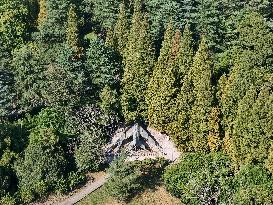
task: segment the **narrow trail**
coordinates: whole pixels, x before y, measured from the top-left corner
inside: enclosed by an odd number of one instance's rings
[[[81,192],[76,193],[70,197],[63,201],[58,203],[58,205],[73,205],[75,204],[84,198],[88,195],[102,186],[106,183],[108,177],[107,175],[99,178],[94,182],[90,184],[80,191]]]

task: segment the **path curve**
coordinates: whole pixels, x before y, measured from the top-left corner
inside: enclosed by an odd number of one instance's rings
[[[59,202],[58,205],[73,205],[75,204],[84,198],[91,193],[99,188],[105,184],[108,178],[108,175],[104,176],[99,178],[93,183],[87,186],[80,192],[73,195],[62,202]]]

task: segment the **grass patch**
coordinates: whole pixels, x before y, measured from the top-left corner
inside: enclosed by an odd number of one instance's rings
[[[124,204],[133,205],[148,205],[146,204],[153,205],[183,205],[180,201],[180,200],[172,196],[167,192],[163,186],[158,186],[153,189],[147,189],[141,193],[134,197],[129,201],[125,203],[126,202],[119,202],[110,196],[107,192],[106,188],[104,187],[101,188],[97,190],[89,195],[84,199],[78,203],[76,204],[79,205],[126,205]]]

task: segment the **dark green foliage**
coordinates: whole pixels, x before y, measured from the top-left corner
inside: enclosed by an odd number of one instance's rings
[[[46,105],[51,106],[73,106],[78,105],[84,96],[85,89],[84,84],[85,78],[81,60],[75,59],[74,57],[75,53],[73,49],[65,45],[64,46],[60,46],[56,52],[56,61],[51,62],[46,68],[44,72],[45,77],[48,84],[43,86],[42,94]]]
[[[75,158],[77,166],[80,171],[97,171],[100,167],[104,161],[104,158],[103,147],[105,144],[105,138],[104,133],[102,133],[98,128],[97,130],[93,130],[89,132],[87,132],[83,134],[79,137],[80,142],[75,151]]]
[[[151,23],[151,28],[150,28],[152,35],[154,41],[159,42],[162,40],[164,30],[167,26],[168,23],[171,19],[174,23],[174,27],[177,28],[181,28],[181,27],[185,22],[181,21],[181,16],[183,13],[180,9],[180,5],[177,1],[171,0],[146,0],[144,1],[145,7],[146,9],[149,14],[149,18]]]
[[[10,178],[9,174],[10,175],[6,168],[2,166],[0,166],[0,199],[4,196],[9,189],[10,188],[10,184],[11,182]]]
[[[121,124],[143,123],[169,135],[183,152],[203,152],[212,154],[196,154],[184,156],[183,161],[166,173],[169,189],[189,204],[272,204],[272,177],[263,167],[273,174],[273,99],[272,95],[273,47],[273,2],[269,0],[111,0],[0,0],[0,204],[27,203],[42,196],[44,197],[53,192],[68,192],[84,182],[86,172],[100,170],[103,160],[103,147]],[[160,170],[154,160],[134,163],[120,162],[112,172],[117,176],[111,176],[109,188],[111,194],[120,199],[128,199],[140,190],[150,187],[144,184],[155,184],[149,174],[158,177]],[[230,164],[235,168],[237,173],[232,186],[230,182],[233,174]],[[230,157],[231,162],[224,156],[217,152],[223,152]]]
[[[119,157],[119,158],[114,160],[111,165],[108,171],[110,176],[106,186],[107,191],[109,195],[121,201],[127,201],[138,192],[142,191],[146,187],[150,187],[151,185],[155,186],[155,183],[157,183],[163,170],[167,163],[166,161],[161,159],[157,160],[149,160],[149,159],[142,161],[131,162],[127,162],[124,154]]]
[[[27,148],[25,149],[23,158],[18,161],[15,166],[16,173],[18,177],[19,181],[19,192],[21,197],[24,202],[30,202],[36,198],[43,196],[50,191],[56,191],[58,184],[63,178],[63,174],[66,168],[66,160],[64,157],[64,153],[62,149],[58,144],[59,142],[59,138],[52,129],[39,129],[34,131],[30,135],[30,142]]]
[[[0,118],[11,114],[13,110],[13,102],[15,94],[14,93],[13,81],[14,81],[11,69],[11,67],[9,64],[10,57],[7,52],[1,50],[0,48]],[[1,48],[1,44],[0,42],[0,46]]]
[[[71,1],[69,0],[45,0],[45,2],[42,1],[45,6],[44,8],[42,21],[40,16],[40,23],[38,28],[40,32],[40,39],[44,42],[64,42],[66,38],[66,34],[67,18],[68,10],[71,3]]]
[[[103,0],[90,0],[91,3],[93,3],[94,7],[93,11],[95,20],[99,22],[103,27],[104,28],[110,28],[114,25],[116,21],[118,16],[119,6],[122,1],[118,0],[105,1]]]
[[[33,108],[41,106],[43,103],[42,96],[41,92],[44,84],[44,78],[43,71],[46,69],[41,65],[43,65],[42,54],[45,50],[40,49],[38,44],[30,44],[25,46],[15,52],[12,63],[14,73],[15,89],[17,98],[15,102],[18,110],[20,111],[30,110]]]
[[[106,86],[108,86],[112,88],[118,89],[120,81],[120,74],[121,76],[120,69],[120,64],[119,59],[117,55],[112,49],[104,45],[103,41],[101,40],[94,40],[90,42],[89,50],[88,48],[87,53],[86,70],[89,78],[89,82],[91,82],[92,90],[91,89],[92,94],[93,94],[98,97],[99,92]]]
[[[232,174],[233,172],[231,168],[229,158],[221,153],[201,154],[195,153],[197,154],[184,154],[179,163],[168,168],[165,172],[163,177],[165,185],[170,192],[181,199],[184,203],[189,204],[203,205],[212,204],[223,204],[227,203],[229,199],[232,195],[232,181],[233,179]]]
[[[220,51],[224,48],[222,44],[224,32],[225,32],[223,20],[224,6],[222,2],[215,0],[197,0],[198,3],[196,17],[196,19],[197,29],[200,35],[206,36],[206,41],[208,46],[216,51]]]

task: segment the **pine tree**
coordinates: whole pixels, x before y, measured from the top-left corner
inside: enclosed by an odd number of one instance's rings
[[[177,97],[172,101],[175,101],[173,109],[171,113],[172,122],[168,125],[167,129],[167,133],[171,136],[178,146],[183,150],[187,150],[188,146],[187,144],[189,141],[189,122],[190,112],[194,98],[193,97],[193,84],[192,80],[191,67],[194,53],[193,52],[193,44],[192,33],[187,25],[184,30],[179,53],[175,62],[176,74],[177,82],[177,86],[179,89],[179,93]]]
[[[145,100],[149,80],[152,70],[154,63],[154,49],[152,48],[151,37],[149,33],[149,26],[147,16],[141,12],[141,1],[136,0],[133,18],[127,45],[123,65],[124,63],[124,73],[122,81],[122,92],[121,101],[123,113],[125,118],[126,122],[132,122],[138,120],[145,120],[147,117],[147,106]]]
[[[197,25],[196,25],[198,32],[202,35],[206,36],[207,45],[208,45],[210,49],[212,49],[217,52],[222,51],[223,47],[222,41],[224,32],[225,32],[224,25],[222,21],[223,17],[223,3],[219,1],[215,0],[197,0],[198,3],[197,8],[196,19]]]
[[[272,132],[272,114],[273,86],[272,76],[271,79],[262,86],[256,85],[251,86],[251,87],[243,98],[239,103],[236,117],[234,121],[234,127],[232,131],[235,148],[235,163],[240,166],[254,162],[264,163],[268,156],[270,149],[272,138],[271,140]],[[266,75],[261,78],[267,78]]]
[[[194,103],[192,109],[191,109],[189,130],[191,135],[191,144],[192,148],[196,151],[204,151],[208,150],[208,140],[207,140],[209,132],[209,125],[208,120],[212,107],[213,100],[212,85],[212,74],[213,64],[209,52],[208,47],[205,42],[205,38],[203,37],[198,50],[193,60],[192,71],[192,76],[194,88],[193,90],[194,98]]]
[[[183,78],[187,73],[192,64],[194,53],[194,43],[192,37],[192,32],[191,32],[189,24],[188,23],[185,27],[181,41],[180,50],[176,61],[177,65],[177,71],[176,71],[181,84],[182,85]]]
[[[42,19],[39,25],[38,30],[39,28],[40,39],[43,42],[49,43],[49,42],[53,43],[64,42],[66,41],[66,36],[67,18],[69,7],[71,4],[71,0],[46,0],[45,5],[46,10],[46,14],[45,17],[41,18]],[[42,13],[41,16],[43,16]]]
[[[165,32],[164,39],[161,50],[160,51],[160,55],[155,66],[148,86],[148,90],[146,99],[148,106],[148,119],[150,126],[154,127],[159,129],[161,124],[162,123],[158,123],[158,117],[156,113],[161,111],[160,105],[160,101],[161,95],[160,90],[161,84],[162,86],[163,77],[165,74],[170,55],[170,51],[172,44],[172,40],[174,32],[173,29],[173,25],[170,21]]]
[[[220,148],[222,143],[221,140],[221,130],[220,126],[221,120],[220,115],[221,113],[219,108],[218,107],[213,107],[209,116],[208,123],[209,128],[208,143],[209,147],[211,151],[218,151]]]
[[[38,21],[37,19],[38,23],[38,26],[40,26],[43,22],[45,19],[47,15],[46,0],[40,0],[39,3],[39,8]]]
[[[71,5],[68,12],[67,29],[67,43],[71,49],[72,48],[75,52],[79,51],[79,37],[78,39],[79,34],[77,22],[78,21],[77,16],[75,5]]]
[[[168,52],[165,57],[165,61],[166,60],[163,64],[164,67],[161,68],[161,74],[157,76],[159,81],[158,87],[155,91],[150,93],[152,100],[149,105],[150,110],[148,110],[152,117],[150,120],[151,125],[161,131],[165,131],[168,125],[172,120],[173,115],[172,114],[175,102],[176,97],[178,93],[177,80],[175,71],[175,61],[179,52],[179,49],[181,37],[180,31],[177,31],[174,36],[172,40],[172,44]],[[153,93],[153,97],[152,94]]]
[[[123,2],[120,6],[120,9],[117,22],[115,26],[113,35],[114,41],[114,48],[115,48],[122,54],[124,54],[126,45],[128,38],[128,28],[129,28],[125,5]]]
[[[263,76],[264,70],[271,70],[272,54],[272,34],[270,32],[261,16],[255,12],[251,12],[244,15],[237,27],[239,37],[237,42],[234,44],[234,48],[230,49],[232,54],[229,60],[233,65],[228,76],[223,76],[220,81],[219,99],[223,116],[223,123],[226,137],[225,142],[234,141],[232,138],[233,128],[233,123],[236,116],[239,102],[241,101],[250,87],[255,85],[255,86],[263,84]]]
[[[13,49],[18,48],[23,45],[25,41],[28,36],[29,23],[28,18],[29,20],[29,11],[27,5],[27,1],[25,0],[4,0],[6,1],[1,1],[0,6],[0,34],[1,50],[4,49],[7,51],[11,52]]]

